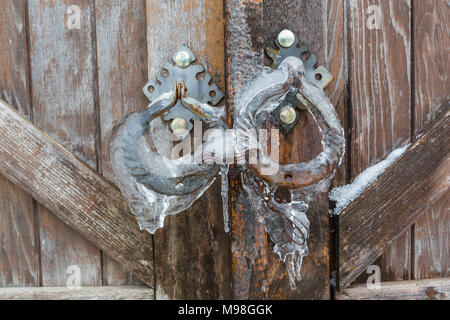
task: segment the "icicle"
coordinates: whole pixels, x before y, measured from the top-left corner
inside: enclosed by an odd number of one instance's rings
[[[228,194],[229,190],[228,181],[228,174],[229,166],[227,165],[223,165],[220,167],[221,183],[221,192],[223,207],[224,229],[226,233],[229,233],[229,221]]]

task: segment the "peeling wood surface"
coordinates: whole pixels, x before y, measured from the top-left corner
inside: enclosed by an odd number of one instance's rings
[[[441,0],[415,0],[414,5],[414,32],[415,42],[414,46],[415,60],[414,66],[415,70],[415,120],[414,127],[415,135],[420,134],[436,116],[442,107],[449,104],[450,100],[449,84],[450,62],[448,51],[450,44],[450,36],[448,24],[450,17],[450,2]],[[424,215],[414,226],[414,249],[413,270],[415,279],[423,279],[437,277],[448,277],[450,273],[449,238],[449,230],[450,226],[448,201],[450,196],[448,192],[432,207],[427,209]]]
[[[340,276],[341,288],[345,288],[377,258],[384,250],[419,218],[425,208],[440,199],[448,190],[448,173],[450,169],[449,147],[450,143],[450,115],[448,109],[428,132],[418,140],[399,159],[353,202],[340,215],[339,253],[340,261]]]
[[[39,286],[39,247],[36,241],[36,216],[33,207],[33,199],[25,192],[0,175],[0,286]],[[25,16],[26,9],[22,1],[0,1],[0,8],[0,57],[0,98],[5,100],[26,116],[30,117],[31,109],[29,99]]]
[[[0,172],[13,182],[20,185],[43,205],[60,219],[125,266],[149,286],[153,286],[154,275],[152,263],[153,251],[151,237],[147,232],[141,232],[134,217],[130,212],[120,192],[88,166],[77,158],[48,135],[34,126],[4,102],[0,99]],[[84,266],[80,266],[82,274]]]
[[[354,287],[346,289],[337,295],[337,299],[340,300],[450,300],[450,278],[443,278],[441,279],[422,280],[414,281],[400,281],[381,283],[380,288],[374,289],[369,289],[364,285],[358,285]]]
[[[328,207],[326,198],[322,197],[312,205],[307,217],[311,222],[311,236],[308,241],[310,253],[303,261],[302,270],[303,279],[297,283],[297,289],[291,292],[285,266],[273,252],[273,245],[261,224],[257,221],[256,216],[239,181],[239,177],[233,177],[231,181],[232,191],[232,218],[233,240],[232,245],[233,297],[237,299],[259,299],[263,298],[280,299],[327,299],[329,295],[328,266],[329,262],[328,243]],[[227,15],[228,90],[229,106],[233,105],[233,100],[247,83],[261,71],[264,65],[264,47],[273,45],[277,35],[283,28],[288,28],[295,32],[303,42],[309,45],[321,64],[326,64],[328,35],[326,31],[326,20],[328,9],[325,2],[313,3],[305,1],[251,1],[229,0],[226,5]],[[311,117],[305,113],[289,136],[282,140],[280,146],[282,163],[289,163],[310,160],[320,151],[320,136]],[[342,84],[336,84],[336,96],[341,94]],[[334,7],[339,11],[338,2],[330,2],[330,8]],[[339,64],[339,60],[330,59],[330,63]]]
[[[0,300],[153,300],[153,290],[147,287],[129,286],[101,286],[99,287],[82,287],[78,289],[72,289],[64,287],[35,287],[13,288],[0,288]]]
[[[230,298],[230,270],[229,266],[230,244],[229,236],[224,232],[222,205],[220,198],[220,182],[216,181],[206,193],[189,209],[175,216],[166,217],[164,228],[155,233],[154,237],[156,281],[156,299],[217,299]],[[161,1],[147,0],[148,77],[153,79],[163,66],[182,45],[189,47],[197,57],[198,62],[205,65],[206,69],[211,75],[214,82],[224,91],[224,47],[223,0],[167,0]]]

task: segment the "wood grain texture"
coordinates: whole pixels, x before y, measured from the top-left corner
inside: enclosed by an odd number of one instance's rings
[[[441,279],[424,280],[412,281],[398,281],[381,283],[379,289],[369,289],[364,285],[359,285],[345,290],[338,294],[337,299],[340,300],[450,300],[450,279],[446,278]]]
[[[103,0],[95,2],[96,39],[97,47],[97,59],[98,71],[100,139],[99,156],[99,172],[109,180],[114,181],[110,167],[107,147],[112,128],[128,113],[145,108],[148,103],[142,91],[142,87],[147,81],[147,56],[145,0],[135,0],[131,1],[121,0]],[[136,285],[139,281],[121,266],[108,256],[104,256],[103,266],[104,270],[104,284],[111,285]]]
[[[153,253],[152,248],[151,235],[146,232],[139,230],[136,220],[129,210],[120,192],[88,166],[77,158],[60,144],[24,118],[2,100],[0,102],[0,172],[13,182],[19,185],[63,221],[118,261],[148,285],[152,287],[154,278],[152,262]],[[83,273],[84,264],[80,265]]]
[[[433,127],[410,147],[407,151],[352,203],[340,214],[340,250],[339,254],[341,266],[340,272],[341,288],[345,288],[361,273],[395,240],[417,220],[424,213],[424,208],[436,202],[448,189],[448,174],[450,167],[449,147],[450,133],[450,115],[447,110]]]
[[[415,121],[414,125],[415,135],[422,133],[424,129],[438,114],[439,109],[443,106],[449,105],[450,99],[449,89],[450,85],[449,75],[450,69],[449,49],[450,43],[450,30],[447,22],[450,18],[450,2],[442,0],[435,1],[431,0],[416,1],[414,3],[414,55],[415,59],[414,68],[415,90],[414,94],[415,100]],[[448,200],[448,194],[434,206],[427,209],[426,216],[422,217],[415,226],[414,259],[414,279],[421,279],[435,277],[445,277],[449,275],[449,266],[448,245],[449,241]]]
[[[349,174],[350,182],[365,169],[381,160],[394,149],[408,143],[411,139],[411,61],[410,0],[378,0],[374,1],[362,0],[348,1],[348,53],[351,119],[350,127],[351,132],[350,143],[348,152],[351,156],[350,170]],[[410,279],[411,269],[411,259],[410,232],[406,231],[388,250],[384,256],[376,262],[382,270],[382,281],[388,281]],[[374,12],[369,12],[369,6],[378,6],[380,14],[379,29],[369,29],[368,24],[369,18],[373,17]]]
[[[95,68],[95,54],[92,35],[93,27],[93,13],[92,2],[88,1],[57,0],[49,2],[28,1],[32,92],[34,123],[64,145],[78,157],[89,164],[92,168],[96,168],[97,157],[96,153],[95,88],[94,72]],[[82,285],[102,285],[101,252],[95,247],[43,207],[39,207],[39,219],[42,271],[42,285],[47,286],[65,285],[67,278],[67,268],[71,265],[80,265],[82,273]],[[66,22],[68,18],[67,9],[70,5],[76,5],[80,7],[81,29],[67,29]]]
[[[217,180],[206,193],[189,209],[175,216],[166,217],[164,228],[154,235],[156,282],[156,299],[211,299],[230,298],[230,270],[229,266],[230,244],[229,236],[224,233],[222,206],[220,196],[220,184]],[[197,57],[197,61],[205,66],[215,83],[224,91],[224,25],[223,2],[218,0],[167,0],[161,1],[147,0],[148,77],[153,79],[163,66],[182,45],[188,46]]]
[[[446,277],[450,275],[450,210],[449,197],[450,199],[450,192],[447,192],[443,197],[427,210],[415,225],[415,258],[414,262],[415,266],[415,274],[414,275],[416,279],[424,279],[431,278]]]
[[[36,221],[33,206],[33,199],[23,191],[0,175],[0,286],[22,286],[39,285],[39,246],[36,240]],[[31,113],[28,87],[29,83],[28,74],[26,36],[26,23],[24,1],[0,1],[0,98],[5,100],[28,118]]]
[[[237,299],[258,299],[262,298],[281,299],[325,299],[329,297],[328,208],[327,198],[323,197],[311,205],[308,215],[311,225],[310,229],[311,235],[308,243],[310,254],[304,259],[302,267],[302,280],[298,282],[296,291],[290,289],[285,266],[273,252],[273,245],[261,224],[257,221],[256,216],[241,185],[238,177],[233,177],[232,182],[232,215],[233,237],[232,249],[233,255],[233,297]],[[328,35],[326,25],[328,8],[325,2],[313,3],[305,1],[251,1],[229,0],[227,4],[227,16],[228,88],[229,106],[233,106],[233,99],[251,79],[257,76],[264,66],[264,57],[263,50],[265,46],[274,46],[274,41],[281,30],[287,28],[295,32],[303,43],[307,44],[318,58],[320,64],[326,64]],[[289,135],[281,139],[280,147],[282,163],[292,163],[311,159],[321,150],[320,136],[312,118],[305,112],[296,127]],[[334,64],[338,61],[329,61]]]
[[[146,287],[130,286],[100,286],[98,287],[82,287],[79,289],[71,289],[64,287],[36,287],[14,288],[0,288],[0,300],[153,300],[153,290]]]

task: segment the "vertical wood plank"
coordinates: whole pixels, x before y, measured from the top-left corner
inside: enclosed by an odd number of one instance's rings
[[[25,192],[10,182],[4,177],[0,175],[0,286],[39,286],[39,246],[36,237],[36,229],[37,225],[33,208],[33,199]],[[27,116],[31,115],[31,107],[29,99],[26,36],[26,9],[23,1],[8,0],[0,2],[0,97],[15,107],[20,112]]]
[[[96,168],[97,157],[96,150],[95,74],[95,55],[93,37],[93,12],[92,1],[84,0],[57,0],[55,1],[28,1],[28,9],[30,24],[30,50],[32,74],[32,98],[35,124],[44,130],[92,167]],[[101,253],[98,249],[43,207],[39,207],[42,272],[43,286],[58,286],[65,285],[68,277],[67,268],[71,265],[78,265],[81,270],[81,284],[93,286],[102,284]],[[67,8],[72,5],[80,7],[81,29],[70,30],[65,26],[68,18]]]
[[[267,254],[267,238],[263,227],[256,219],[256,215],[248,198],[240,182],[240,175],[230,177],[231,209],[232,251],[232,299],[248,299],[255,296],[255,292],[260,293],[264,296],[266,272]],[[231,122],[235,97],[244,85],[250,81],[262,71],[264,55],[263,14],[263,0],[258,0],[226,0],[227,62],[227,108]]]
[[[348,96],[347,92],[348,86],[348,77],[346,48],[346,17],[345,13],[346,5],[345,1],[337,0],[327,0],[327,47],[326,66],[334,78],[325,91],[330,98],[330,102],[334,105],[346,135],[346,140],[348,144],[350,134],[348,117],[350,112],[347,107]],[[330,232],[330,273],[332,288],[331,297],[333,300],[335,290],[338,284],[339,257],[338,253],[339,249],[339,216],[332,216],[330,219],[329,234]],[[346,144],[346,153],[332,183],[332,187],[344,185],[348,183],[348,165],[350,154],[348,146]]]
[[[297,283],[297,289],[292,291],[288,282],[288,276],[284,265],[273,252],[273,245],[261,224],[257,222],[256,213],[252,209],[238,179],[232,180],[233,268],[233,297],[239,299],[271,298],[276,299],[325,299],[329,297],[328,204],[325,194],[312,204],[307,216],[311,222],[311,236],[308,242],[310,253],[304,260],[302,267],[302,280]],[[251,1],[227,0],[228,32],[228,84],[229,106],[233,106],[233,99],[248,82],[259,73],[264,64],[263,47],[274,45],[277,34],[286,27],[296,33],[303,43],[307,44],[316,55],[321,65],[326,63],[328,37],[327,30],[327,2],[287,1],[257,0]],[[311,159],[321,150],[319,133],[311,117],[306,112],[291,133],[280,141],[281,163],[292,163]],[[330,66],[338,61],[330,59]]]
[[[220,184],[217,180],[206,193],[188,210],[175,216],[166,217],[164,228],[156,232],[154,239],[154,247],[156,282],[156,299],[217,299],[230,297],[229,250],[229,237],[225,235],[220,197]],[[163,65],[181,45],[187,45],[196,55],[199,63],[204,64],[219,88],[224,89],[224,29],[223,2],[218,0],[147,0],[148,77],[154,78]]]
[[[350,175],[351,181],[365,169],[381,160],[392,150],[409,142],[411,133],[411,101],[410,96],[411,72],[410,67],[411,55],[410,8],[411,4],[409,0],[393,1],[378,1],[359,0],[348,2],[349,17],[348,25],[350,105],[352,113],[350,154],[351,153]],[[382,268],[382,281],[410,279],[410,233],[408,232],[394,243],[382,258],[376,262]],[[368,25],[369,19],[375,18],[376,11],[380,13],[379,28],[370,29]],[[374,11],[369,11],[369,6],[376,6]]]
[[[450,194],[449,192],[432,206],[418,221],[415,226],[415,242],[414,277],[417,279],[422,279],[448,277],[450,273],[450,250],[449,246],[450,240],[450,209],[449,202]]]
[[[134,111],[143,109],[149,104],[141,89],[147,81],[147,52],[145,0],[100,0],[95,3],[97,53],[98,70],[100,139],[99,171],[109,180],[114,181],[109,165],[107,149],[109,139],[112,128],[127,114]],[[142,283],[129,272],[108,256],[104,256],[104,284],[111,285],[134,285]]]
[[[435,117],[438,111],[443,107],[448,107],[450,99],[449,90],[449,82],[450,64],[448,50],[450,43],[450,37],[448,23],[450,16],[450,5],[448,1],[440,0],[414,0],[414,70],[415,90],[414,94],[415,102],[415,135],[420,134]],[[422,279],[436,277],[446,277],[449,273],[449,219],[449,208],[448,204],[449,194],[447,193],[441,200],[428,210],[422,218],[415,225],[414,240],[414,275],[415,279]]]

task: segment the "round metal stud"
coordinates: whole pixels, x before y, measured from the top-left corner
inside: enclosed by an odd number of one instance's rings
[[[289,124],[287,125],[294,123],[296,119],[296,112],[294,108],[291,106],[290,105],[283,107],[283,108],[280,113],[280,120],[285,124]]]
[[[289,48],[290,47],[294,44],[295,40],[295,36],[293,32],[287,29],[283,29],[279,34],[277,39],[279,44],[283,47],[285,48]]]
[[[178,52],[175,58],[175,61],[178,67],[179,66],[181,68],[185,68],[189,66],[192,62],[192,58],[188,52],[186,51],[181,51],[179,52]]]
[[[177,135],[181,135],[186,131],[187,127],[187,121],[182,118],[176,118],[171,122],[170,127],[173,133]]]

